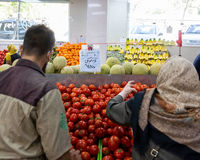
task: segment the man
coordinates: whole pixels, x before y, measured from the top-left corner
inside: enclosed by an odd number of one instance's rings
[[[55,41],[54,33],[48,28],[43,25],[37,25],[28,29],[25,35],[23,46],[23,50],[22,59],[17,62],[16,66],[4,72],[0,73],[0,148],[0,159],[24,159],[41,160],[45,159],[54,160],[72,160],[81,159],[80,154],[76,151],[70,151],[72,146],[70,140],[65,112],[59,91],[55,85],[48,81],[45,77],[44,71],[52,51]]]

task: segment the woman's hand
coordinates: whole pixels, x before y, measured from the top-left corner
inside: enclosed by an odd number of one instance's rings
[[[134,88],[132,88],[132,85],[136,82],[134,81],[129,81],[122,91],[118,94],[121,95],[123,98],[124,100],[131,92],[135,92],[136,94],[137,90]]]

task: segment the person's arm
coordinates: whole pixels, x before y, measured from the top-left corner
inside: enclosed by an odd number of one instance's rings
[[[72,148],[71,141],[68,129],[66,116],[61,97],[59,90],[55,89],[54,89],[50,91],[45,95],[45,96],[41,98],[37,106],[37,114],[36,127],[38,132],[40,136],[42,146],[45,154],[48,159],[56,160],[60,160],[64,159],[69,160],[79,160],[80,158],[80,154],[77,154],[77,156],[75,156],[71,153],[70,149]],[[74,157],[78,157],[79,158],[74,158]]]
[[[200,53],[195,59],[193,65],[194,63],[194,66],[196,69],[198,73],[199,77],[200,80]]]
[[[131,110],[128,105],[124,100],[128,95],[128,94],[132,92],[136,92],[136,90],[135,89],[131,87],[133,85],[134,81],[130,81],[123,90],[123,91],[116,96],[110,100],[107,106],[106,113],[109,118],[113,121],[119,124],[124,125],[128,125],[130,124],[131,114]]]

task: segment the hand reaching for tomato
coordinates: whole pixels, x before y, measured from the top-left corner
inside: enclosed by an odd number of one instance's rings
[[[136,82],[132,81],[129,81],[124,88],[119,94],[120,95],[123,97],[124,100],[131,92],[135,92],[136,94],[137,90],[134,88],[132,88],[132,85]]]

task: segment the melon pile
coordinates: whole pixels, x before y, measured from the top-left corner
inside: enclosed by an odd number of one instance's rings
[[[136,75],[145,75],[149,74],[154,75],[158,75],[159,72],[162,65],[160,64],[153,64],[150,69],[144,64],[140,63],[139,63],[135,65],[134,64],[130,62],[126,62],[122,64],[120,62],[116,57],[109,57],[106,62],[106,64],[101,64],[101,72],[97,73],[100,74],[104,74],[119,75],[117,74],[126,75],[124,74],[129,75],[133,74]],[[49,74],[53,73],[70,74],[94,74],[92,73],[80,72],[80,66],[67,66],[67,61],[65,57],[61,56],[57,56],[53,61],[53,63],[48,62],[48,64],[46,68],[46,73]]]

